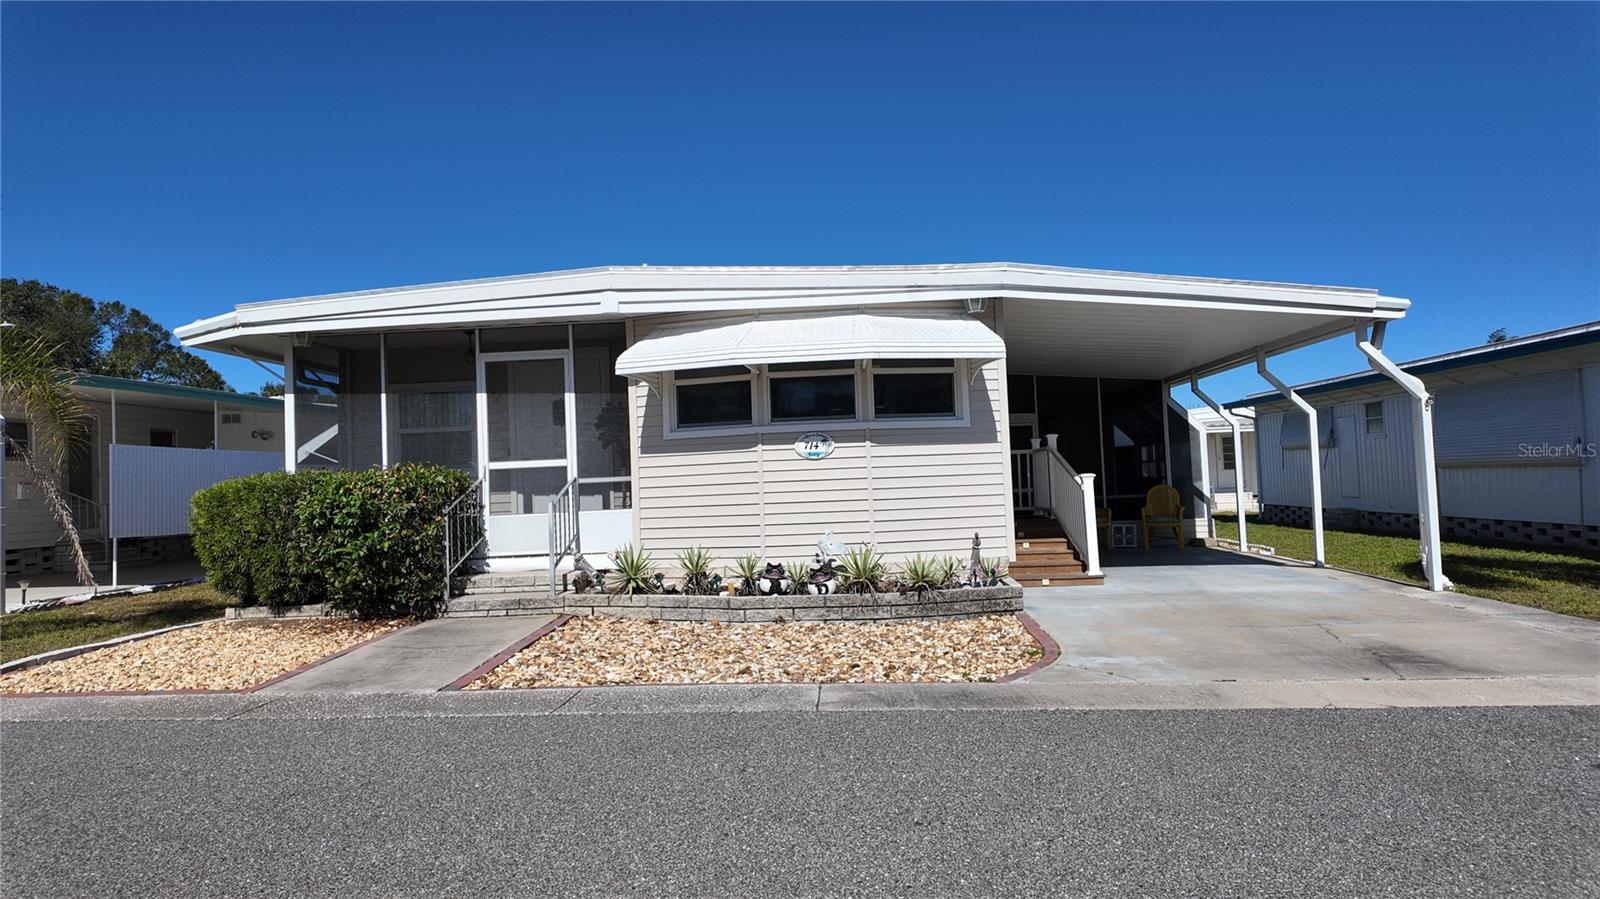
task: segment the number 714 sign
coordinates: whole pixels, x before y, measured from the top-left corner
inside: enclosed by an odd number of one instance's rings
[[[827,434],[813,432],[801,435],[795,442],[794,447],[795,451],[800,457],[810,460],[819,460],[827,457],[833,452],[835,445],[833,439]]]

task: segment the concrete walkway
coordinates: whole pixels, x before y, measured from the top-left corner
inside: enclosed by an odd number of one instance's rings
[[[1437,594],[1361,575],[1264,560],[1228,551],[1192,548],[1108,553],[1104,586],[1028,589],[1025,608],[1059,642],[1063,654],[1056,663],[1026,678],[1033,683],[1164,684],[1270,683],[1292,681],[1341,681],[1345,682],[1593,677],[1600,672],[1600,622],[1454,593]]]
[[[309,693],[394,693],[438,691],[553,620],[553,615],[515,617],[443,618],[415,625],[262,690],[254,695]]]

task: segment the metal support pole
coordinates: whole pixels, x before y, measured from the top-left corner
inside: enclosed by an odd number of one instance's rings
[[[116,510],[113,506],[115,490],[115,446],[118,440],[117,407],[117,393],[113,389],[110,393],[110,412],[111,432],[108,447],[108,461],[106,505],[106,531],[112,535],[111,576],[112,585],[116,586],[119,581],[119,540],[116,534]]]
[[[1247,535],[1247,518],[1242,498],[1242,488],[1243,478],[1240,474],[1238,461],[1242,456],[1242,430],[1238,418],[1225,410],[1215,401],[1200,389],[1197,378],[1191,372],[1190,381],[1190,390],[1230,426],[1236,461],[1234,493],[1239,529],[1239,541],[1241,550],[1248,551],[1249,547]]]
[[[1421,379],[1403,371],[1381,351],[1385,322],[1375,323],[1370,341],[1364,325],[1358,325],[1355,330],[1357,347],[1367,358],[1371,368],[1394,381],[1415,400],[1412,421],[1414,436],[1413,442],[1417,484],[1421,558],[1428,589],[1438,592],[1453,589],[1453,585],[1442,571],[1441,546],[1437,475],[1433,428],[1433,400]]]
[[[1170,388],[1164,380],[1161,384],[1161,391],[1160,404],[1164,454],[1163,458],[1164,480],[1167,486],[1173,486],[1171,461],[1172,449],[1170,438],[1169,422]]]
[[[213,401],[213,450],[220,450],[220,409],[217,401]]]
[[[389,468],[390,462],[389,387],[387,365],[387,345],[386,332],[379,334],[380,366],[380,422],[381,434],[380,443],[382,468]]]
[[[1257,354],[1257,372],[1308,417],[1309,464],[1312,495],[1312,518],[1314,537],[1314,562],[1319,567],[1326,567],[1321,472],[1321,463],[1318,416],[1314,407],[1268,369],[1265,354]],[[1236,483],[1243,483],[1243,456],[1236,451]]]
[[[284,358],[284,470],[289,473],[296,472],[298,440],[297,433],[295,351],[292,341],[285,349]]]

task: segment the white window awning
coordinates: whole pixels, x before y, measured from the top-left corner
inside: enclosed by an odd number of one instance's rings
[[[636,342],[617,358],[616,374],[648,381],[661,372],[737,365],[750,366],[799,362],[868,359],[948,359],[978,360],[973,371],[985,363],[1005,358],[1005,341],[977,319],[963,315],[842,313],[821,315],[775,316],[724,322],[711,321],[662,327]]]

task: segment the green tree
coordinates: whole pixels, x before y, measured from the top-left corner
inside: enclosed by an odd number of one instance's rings
[[[61,346],[41,334],[15,333],[0,338],[0,405],[29,424],[26,443],[15,438],[13,429],[8,428],[3,438],[6,455],[19,462],[25,476],[39,492],[64,534],[74,559],[79,582],[86,585],[94,583],[69,506],[60,487],[63,471],[71,449],[88,444],[88,414],[83,402],[69,389],[73,375],[62,372],[59,362]]]
[[[41,337],[53,347],[53,363],[60,369],[228,391],[226,380],[204,360],[178,345],[169,331],[141,311],[116,301],[98,302],[90,297],[35,280],[20,281],[9,278],[0,280],[0,317],[15,324],[14,339]]]
[[[283,383],[270,381],[264,383],[256,393],[261,396],[268,397],[275,397],[285,395],[285,387]]]

